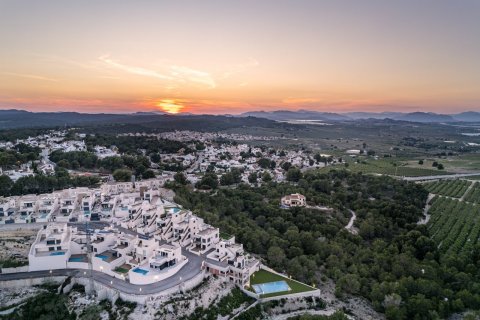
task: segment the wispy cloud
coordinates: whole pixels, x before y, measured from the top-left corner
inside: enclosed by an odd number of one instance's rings
[[[121,63],[110,58],[107,54],[98,58],[101,61],[105,63],[109,66],[131,74],[142,76],[155,78],[159,80],[182,83],[192,83],[197,84],[211,88],[215,88],[217,85],[213,77],[207,72],[190,68],[190,67],[174,65],[164,67],[165,71],[161,72],[156,70],[148,69],[143,67],[133,66]],[[172,87],[171,83],[169,87]],[[174,84],[173,87],[176,87]]]
[[[315,98],[302,98],[288,97],[290,98],[283,99],[282,102],[286,104],[295,104],[310,103],[314,103],[319,101],[319,99]]]
[[[211,88],[216,88],[216,83],[212,76],[207,72],[192,69],[188,67],[182,66],[174,66],[176,65],[170,67],[171,74],[178,79],[184,81],[188,81],[205,85]]]
[[[246,62],[239,64],[236,65],[232,67],[226,72],[223,73],[223,77],[221,78],[228,78],[236,74],[242,73],[246,71],[247,69],[259,66],[260,63],[255,59],[253,58],[249,58]]]
[[[58,79],[50,78],[38,75],[30,74],[25,74],[9,72],[2,72],[2,74],[12,76],[25,78],[30,79],[38,80],[43,81],[56,82],[60,81]]]
[[[104,62],[110,66],[111,66],[129,73],[138,75],[143,76],[151,77],[163,80],[173,80],[173,78],[167,75],[165,75],[155,71],[140,67],[126,65],[115,61],[109,58],[109,56],[100,56],[99,60]]]

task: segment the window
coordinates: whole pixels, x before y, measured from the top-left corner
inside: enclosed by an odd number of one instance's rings
[[[54,251],[56,249],[53,247],[49,247],[49,251]]]

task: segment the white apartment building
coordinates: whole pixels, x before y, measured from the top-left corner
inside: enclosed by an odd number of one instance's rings
[[[63,223],[51,223],[40,230],[35,240],[30,249],[28,259],[29,257],[29,271],[43,270],[62,269],[67,268],[67,263],[70,256],[71,227],[69,227]]]

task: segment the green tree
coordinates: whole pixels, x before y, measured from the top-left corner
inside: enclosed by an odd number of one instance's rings
[[[301,170],[295,167],[291,167],[287,172],[286,179],[289,181],[294,182],[298,182],[302,177],[302,175]]]
[[[282,248],[281,248],[277,246],[272,246],[268,249],[267,254],[267,258],[269,262],[269,264],[273,267],[281,267],[284,265],[284,261],[286,258],[285,254]]]
[[[272,162],[268,159],[266,158],[262,158],[258,160],[257,163],[261,168],[266,169],[270,167],[271,163]]]
[[[258,178],[257,173],[255,172],[251,172],[248,177],[248,181],[253,184],[257,182]]]
[[[206,173],[198,183],[197,181],[196,187],[200,189],[216,189],[218,185],[218,179],[215,173],[211,172],[210,173]]]
[[[154,178],[156,177],[154,171],[150,169],[146,170],[142,175],[142,178],[145,179],[149,179]]]
[[[8,176],[4,175],[0,175],[0,196],[6,196],[10,195],[10,192],[13,185],[13,181]]]
[[[188,180],[187,179],[183,173],[184,172],[176,172],[174,176],[174,181],[179,184],[181,185],[185,185],[188,184]]]
[[[284,162],[281,166],[282,169],[286,171],[288,171],[292,166],[293,165],[289,162]]]
[[[127,182],[131,180],[132,175],[132,171],[127,169],[118,169],[113,172],[113,176],[115,180],[116,181],[123,182]]]
[[[268,173],[267,171],[263,173],[262,176],[262,181],[264,182],[268,182],[272,181],[272,177],[269,172]]]
[[[156,153],[151,153],[150,155],[150,159],[153,163],[157,163],[157,164],[161,162],[161,158],[160,154],[155,152]]]

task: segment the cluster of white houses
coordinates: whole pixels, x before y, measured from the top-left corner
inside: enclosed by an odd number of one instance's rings
[[[31,217],[43,210],[50,215],[54,206],[59,214],[40,230],[29,252],[29,271],[71,268],[80,269],[90,269],[89,260],[93,269],[138,285],[155,283],[173,276],[187,264],[192,263],[213,274],[225,277],[237,284],[244,285],[248,284],[251,274],[259,269],[259,261],[245,252],[242,245],[235,242],[235,237],[220,237],[219,229],[205,223],[203,219],[167,200],[162,195],[164,188],[151,184],[112,183],[105,184],[99,189],[75,189],[54,193],[50,195],[31,196],[30,201],[22,197],[8,201],[17,201],[21,209],[29,212],[24,216]],[[109,226],[95,229],[96,223],[82,223],[77,221],[89,221],[94,213],[107,222]]]

